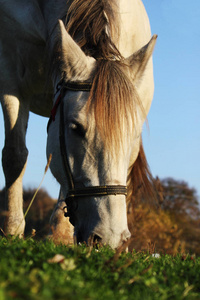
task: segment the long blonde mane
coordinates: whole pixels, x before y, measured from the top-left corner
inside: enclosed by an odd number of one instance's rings
[[[121,59],[121,55],[116,47],[112,41],[111,37],[114,31],[116,35],[118,31],[118,19],[112,7],[116,6],[115,0],[88,0],[87,2],[84,0],[74,0],[72,1],[68,0],[71,4],[68,10],[65,22],[66,24],[66,29],[83,50],[86,54],[98,58],[109,59],[115,57]]]

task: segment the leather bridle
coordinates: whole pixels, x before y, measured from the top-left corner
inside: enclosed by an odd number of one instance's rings
[[[66,146],[65,139],[65,134],[64,111],[64,106],[63,95],[66,90],[77,91],[85,91],[90,92],[93,83],[83,82],[70,82],[64,83],[63,81],[58,83],[57,88],[56,95],[59,91],[59,95],[54,105],[47,127],[47,132],[51,122],[55,120],[56,110],[60,104],[60,112],[59,135],[59,139],[62,159],[66,177],[68,181],[69,186],[69,190],[65,199],[66,206],[64,208],[64,213],[66,217],[70,217],[70,222],[73,223],[73,217],[75,209],[73,205],[73,199],[85,197],[100,197],[110,195],[127,195],[127,186],[121,185],[92,186],[88,187],[76,188],[73,176],[69,163]]]

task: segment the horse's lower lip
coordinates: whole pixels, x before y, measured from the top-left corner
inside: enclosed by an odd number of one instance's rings
[[[75,241],[76,239],[77,244],[82,243],[87,243],[88,246],[92,246],[98,243],[101,243],[102,242],[102,238],[101,235],[100,235],[96,233],[91,233],[89,237],[88,238],[84,238],[81,232],[78,232],[76,235]]]
[[[92,245],[101,244],[102,242],[102,236],[101,235],[96,233],[92,233],[89,238],[88,240],[88,244]]]

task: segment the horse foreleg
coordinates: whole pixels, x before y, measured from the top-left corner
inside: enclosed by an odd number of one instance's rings
[[[19,101],[17,97],[9,95],[5,95],[1,102],[4,116],[5,128],[5,143],[4,147],[2,151],[2,163],[5,176],[6,186],[6,207],[7,213],[5,225],[5,230],[6,234],[17,235],[23,235],[25,226],[25,223],[23,211],[23,190],[22,181],[27,161],[28,151],[25,144],[25,140],[28,118],[29,112],[28,105],[24,103]]]
[[[49,236],[54,242],[58,243],[69,244],[73,244],[74,242],[74,228],[70,222],[69,223],[69,218],[65,218],[63,209],[66,205],[65,202],[62,197],[62,193],[60,192],[59,198],[51,217],[50,222],[51,232],[50,230]]]

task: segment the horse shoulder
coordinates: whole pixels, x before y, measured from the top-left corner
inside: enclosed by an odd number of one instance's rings
[[[17,37],[23,40],[39,43],[39,41],[45,41],[46,37],[46,31],[44,19],[40,7],[38,0],[17,0],[19,1],[12,0],[6,1],[0,0],[0,23],[1,27],[0,36],[4,34],[6,35],[8,32],[14,36],[12,37]]]
[[[46,27],[40,5],[41,0],[12,0],[8,1],[0,0],[0,81],[2,89],[8,94],[18,94],[20,101],[24,99],[28,103],[30,104],[30,110],[38,114],[48,116],[50,110],[51,102],[48,97],[44,97],[44,86],[46,82],[46,61],[45,57]]]

